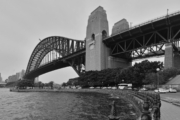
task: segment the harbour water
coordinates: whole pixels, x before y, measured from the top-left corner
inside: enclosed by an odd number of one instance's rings
[[[64,93],[56,92],[9,92],[9,89],[5,88],[0,88],[0,120],[108,120],[108,117],[106,117],[110,114],[111,106],[110,108],[110,103],[114,100],[116,101],[117,105],[117,112],[119,115],[123,115],[125,116],[135,112],[134,108],[128,103],[124,100],[114,98],[110,98],[110,96],[106,94],[94,93],[70,93],[62,92]],[[128,118],[124,118],[124,120],[133,120],[131,116]]]

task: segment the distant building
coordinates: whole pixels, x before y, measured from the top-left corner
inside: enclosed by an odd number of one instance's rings
[[[2,82],[1,72],[0,75],[0,82]]]
[[[16,75],[12,75],[8,77],[8,82],[14,82],[18,80],[18,79]]]
[[[38,83],[39,81],[39,77],[36,77],[34,81],[34,83]]]
[[[18,79],[22,78],[21,77],[20,75],[21,75],[20,71],[19,73],[16,73],[17,80]]]
[[[14,82],[20,80],[18,79],[22,79],[25,73],[25,70],[23,70],[19,72],[14,75],[9,76],[7,80],[6,79],[7,84],[9,82]]]
[[[25,70],[22,70],[20,73],[20,79],[22,79],[25,74]]]
[[[8,81],[8,79],[6,79],[5,82],[6,84]]]

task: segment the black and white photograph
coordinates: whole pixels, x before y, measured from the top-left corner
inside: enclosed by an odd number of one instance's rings
[[[0,120],[180,120],[180,0],[0,0]]]

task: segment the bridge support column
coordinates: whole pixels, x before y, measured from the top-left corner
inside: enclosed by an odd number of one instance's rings
[[[130,66],[131,66],[131,62],[129,62],[123,59],[119,58],[115,58],[110,56],[110,48],[107,47],[103,42],[103,38],[107,38],[105,37],[109,36],[109,31],[107,17],[106,12],[103,8],[99,6],[98,8],[93,11],[89,17],[88,22],[86,36],[86,59],[85,66],[86,71],[95,70],[101,70],[109,68],[115,68],[119,67],[124,68]],[[119,28],[119,27],[123,29],[125,25],[126,26],[129,26],[126,24],[128,24],[126,20],[122,20],[115,26]]]
[[[164,59],[165,65],[164,64],[165,68],[169,68],[174,67],[180,69],[180,55],[178,53],[174,52],[173,46],[172,43],[166,43],[165,46],[165,58],[164,56],[165,61]]]
[[[100,5],[98,8],[93,11],[89,17],[88,22],[87,30],[86,35],[86,61],[85,66],[86,71],[95,70],[100,70],[105,69],[107,68],[107,64],[109,53],[109,48],[106,47],[102,39],[108,36],[109,35],[109,31],[107,17],[106,12]]]

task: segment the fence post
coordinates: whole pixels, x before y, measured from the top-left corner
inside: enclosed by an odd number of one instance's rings
[[[149,108],[148,99],[146,98],[143,105],[143,112],[142,110],[141,120],[151,120],[150,111],[149,113]]]
[[[109,120],[120,120],[120,118],[121,117],[117,116],[116,105],[115,106],[115,101],[113,101],[111,105],[111,112],[109,116],[108,115]]]
[[[155,97],[153,108],[152,114],[153,120],[160,120],[160,106],[159,108],[160,104],[158,103],[158,99],[156,98]]]
[[[158,112],[158,117],[160,120],[161,114],[160,109],[161,105],[160,96],[161,95],[157,94],[157,100]]]

